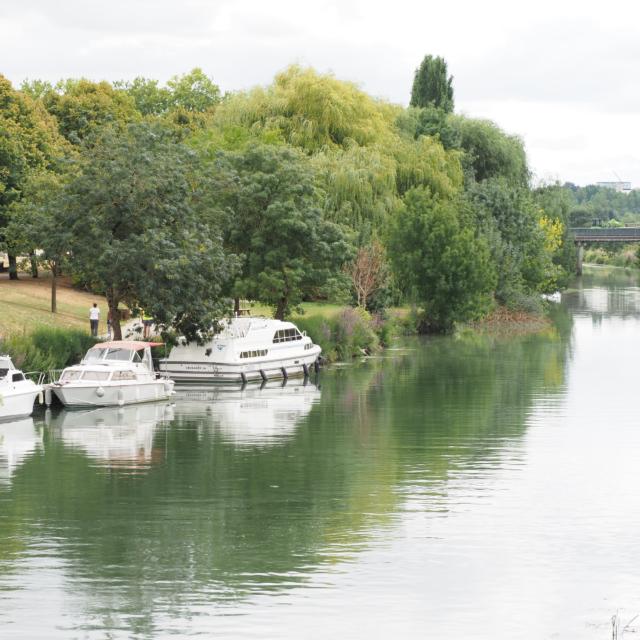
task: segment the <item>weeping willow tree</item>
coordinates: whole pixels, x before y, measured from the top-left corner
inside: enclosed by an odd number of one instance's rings
[[[409,190],[416,187],[428,187],[432,194],[445,198],[452,198],[463,186],[463,173],[460,161],[461,154],[457,151],[445,151],[438,139],[422,136],[415,141],[398,137],[392,151],[397,164],[396,183],[398,194],[403,195]]]
[[[379,228],[385,223],[390,212],[397,208],[399,202],[396,191],[396,163],[393,157],[374,147],[363,147],[353,144],[344,149],[326,149],[312,157],[312,165],[315,169],[317,177],[326,195],[324,208],[326,217],[335,222],[345,224],[356,230],[366,224]]]
[[[372,98],[351,82],[340,81],[331,75],[322,75],[311,69],[305,69],[294,65],[277,75],[271,86],[235,94],[219,107],[215,120],[218,126],[224,129],[240,126],[256,132],[273,131],[279,132],[283,140],[311,154],[325,148],[333,148],[347,145],[352,141],[364,146],[388,141],[392,137],[394,122],[400,108]]]

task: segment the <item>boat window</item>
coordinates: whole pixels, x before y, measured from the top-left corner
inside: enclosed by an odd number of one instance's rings
[[[117,380],[132,380],[136,379],[136,374],[132,371],[114,371],[112,377],[112,381]]]
[[[0,368],[0,378],[2,378],[6,376],[9,370],[9,369],[4,368]]]
[[[105,360],[118,361],[131,361],[131,350],[127,349],[119,348],[110,348],[106,356]]]
[[[268,354],[268,350],[264,349],[262,350],[249,351],[241,352],[240,354],[240,358],[242,359],[246,358],[263,357],[267,355]]]
[[[274,343],[286,342],[290,341],[299,340],[303,337],[301,333],[295,328],[289,328],[276,331],[273,340]]]
[[[103,348],[91,348],[87,353],[84,359],[85,361],[94,360],[101,360],[107,350]]]
[[[24,381],[25,379],[23,374],[21,373],[15,373],[13,374],[12,375],[12,381],[15,382],[20,381]]]
[[[110,371],[85,371],[82,377],[82,380],[93,381],[105,381],[109,379]]]
[[[82,371],[76,370],[68,370],[64,371],[60,379],[61,382],[66,382],[70,381],[79,380],[82,374]]]
[[[139,352],[135,352],[132,359],[134,363],[135,362],[138,363],[142,362],[142,359]]]

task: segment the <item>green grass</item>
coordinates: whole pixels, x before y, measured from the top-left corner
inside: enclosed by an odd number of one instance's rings
[[[20,274],[20,279],[16,281],[9,280],[7,274],[0,274],[0,336],[28,334],[38,327],[44,326],[62,328],[72,328],[89,333],[89,309],[95,301],[101,309],[101,330],[103,330],[107,312],[106,301],[101,297],[73,289],[64,279],[60,279],[57,298],[59,311],[54,315],[50,310],[50,292],[51,280],[46,274],[35,280],[26,274]]]

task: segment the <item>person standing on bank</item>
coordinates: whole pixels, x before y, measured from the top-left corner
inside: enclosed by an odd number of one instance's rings
[[[150,335],[151,327],[153,323],[153,317],[143,310],[142,312],[143,328],[143,338],[148,339]]]
[[[98,332],[98,327],[99,321],[100,311],[97,305],[97,303],[93,303],[93,307],[90,310],[90,315],[91,335],[97,338]]]

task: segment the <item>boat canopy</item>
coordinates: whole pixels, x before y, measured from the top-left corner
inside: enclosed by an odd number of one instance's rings
[[[125,349],[137,351],[146,348],[146,347],[163,346],[164,343],[158,342],[153,342],[126,340],[120,341],[112,341],[94,344],[92,348],[98,348],[102,349],[107,348],[112,348]]]

